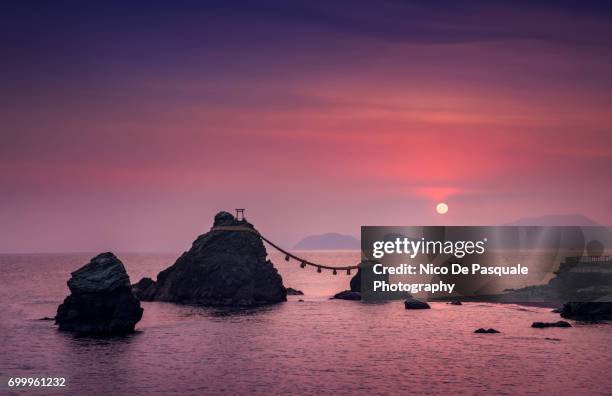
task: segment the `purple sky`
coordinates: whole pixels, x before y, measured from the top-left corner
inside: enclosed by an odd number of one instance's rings
[[[580,213],[602,224],[612,224],[612,9],[604,2],[551,2],[503,1],[395,2],[295,2],[194,2],[86,5],[79,2],[30,2],[0,5],[2,61],[0,79],[0,252],[113,251],[177,251],[187,249],[195,236],[207,230],[216,211],[247,207],[247,217],[266,235],[288,247],[307,234],[334,231],[358,236],[360,225],[499,224],[534,215]],[[449,203],[449,213],[440,217],[434,210],[439,200]]]

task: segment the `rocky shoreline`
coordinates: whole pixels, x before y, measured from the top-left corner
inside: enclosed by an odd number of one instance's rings
[[[228,212],[219,212],[215,217],[211,230],[197,237],[190,249],[181,255],[174,264],[159,273],[156,280],[145,277],[132,286],[122,262],[112,253],[102,253],[71,274],[68,284],[71,293],[58,308],[54,319],[60,330],[89,334],[124,334],[132,332],[144,313],[139,301],[159,301],[217,307],[251,307],[279,303],[287,300],[287,295],[302,296],[304,292],[283,286],[283,280],[271,261],[267,259],[267,252],[261,238],[252,224],[243,219],[239,220]],[[556,311],[564,318],[587,322],[596,322],[612,320],[612,302],[568,302]],[[552,306],[548,303],[525,301],[525,297],[552,293],[552,287],[547,285],[522,289],[505,294],[463,298],[453,297],[450,304],[460,305],[464,302],[483,302],[540,306]],[[357,272],[350,281],[350,289],[335,294],[332,298],[359,301],[371,295],[372,290],[362,290],[362,285],[371,283],[374,279],[367,270],[374,264],[370,261],[361,261]],[[403,299],[405,309],[430,309],[429,303],[413,299],[407,292],[387,294],[378,299]],[[533,322],[533,328],[557,327],[572,327],[566,321],[548,322]],[[446,301],[434,299],[430,301]]]

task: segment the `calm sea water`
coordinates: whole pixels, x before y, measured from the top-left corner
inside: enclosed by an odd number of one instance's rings
[[[290,296],[288,302],[269,307],[235,312],[162,303],[143,303],[146,312],[134,335],[109,339],[86,338],[58,332],[52,322],[37,320],[45,316],[54,316],[57,306],[68,293],[66,282],[71,272],[87,262],[93,254],[68,254],[64,255],[0,255],[0,379],[15,376],[63,376],[68,378],[69,388],[59,391],[31,391],[32,394],[224,394],[400,394],[408,393],[479,394],[612,394],[612,325],[576,325],[568,329],[531,329],[532,321],[557,321],[560,317],[544,308],[474,303],[457,307],[435,302],[431,310],[406,311],[401,302],[373,304],[328,299],[332,294],[347,288],[350,277],[345,275],[318,274],[312,269],[300,269],[297,263],[285,263],[281,256],[270,255],[283,277],[285,285],[303,290],[306,296]],[[134,282],[145,276],[155,277],[158,271],[173,263],[177,255],[119,254]],[[358,262],[359,252],[311,252],[303,254],[309,259],[341,264]],[[493,327],[503,332],[496,335],[476,335],[473,330],[480,327]]]

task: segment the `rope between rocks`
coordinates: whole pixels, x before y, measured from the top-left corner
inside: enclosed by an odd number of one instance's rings
[[[285,260],[289,261],[290,258],[300,262],[302,267],[307,265],[318,268],[319,273],[321,269],[333,270],[335,275],[337,270],[346,271],[349,275],[351,270],[358,269],[359,265],[345,266],[332,266],[323,264],[315,263],[295,255],[285,250],[265,237],[259,232],[253,228],[242,226],[217,226],[210,229],[213,231],[227,231],[250,232],[255,234],[272,247],[285,255]]]

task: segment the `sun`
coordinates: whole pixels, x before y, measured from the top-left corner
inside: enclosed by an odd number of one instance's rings
[[[447,204],[443,202],[441,202],[437,204],[436,209],[437,213],[441,215],[445,214],[448,212],[448,208],[449,209]]]

